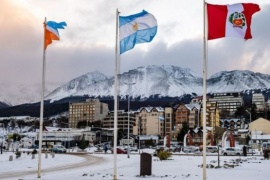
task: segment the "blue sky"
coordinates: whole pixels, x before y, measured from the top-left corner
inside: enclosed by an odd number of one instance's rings
[[[1,74],[0,85],[11,83],[16,84],[40,84],[42,66],[43,24],[45,18],[59,22],[66,21],[67,25],[66,30],[60,30],[61,41],[56,41],[47,48],[46,57],[46,83],[53,89],[72,79],[91,71],[99,71],[109,76],[114,76],[114,57],[116,22],[116,8],[124,16],[141,12],[143,8],[155,16],[158,22],[158,33],[151,43],[136,45],[134,49],[125,53],[121,56],[120,71],[122,73],[140,66],[154,65],[173,65],[191,69],[202,77],[203,51],[203,1],[195,0],[91,0],[48,0],[44,1],[28,0],[0,0],[0,55],[2,63],[0,67]],[[253,15],[252,30],[253,39],[246,41],[235,38],[226,38],[208,41],[208,76],[220,71],[240,69],[270,74],[269,52],[270,44],[270,2],[266,0],[237,1],[233,0],[210,0],[206,2],[214,4],[229,4],[243,2],[257,3],[261,6],[261,11]]]

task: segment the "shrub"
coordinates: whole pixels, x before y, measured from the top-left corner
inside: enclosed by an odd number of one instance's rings
[[[37,154],[37,150],[35,148],[32,152],[32,154]]]
[[[265,149],[263,152],[264,156],[265,159],[269,159],[270,150],[269,149]]]
[[[21,152],[19,150],[18,152],[18,148],[15,153],[17,159],[18,158],[21,156]]]
[[[171,158],[171,153],[167,151],[159,151],[158,154],[157,154],[160,160],[167,160],[170,156]]]
[[[165,148],[161,147],[155,150],[157,151],[154,152],[154,156],[158,156],[158,155],[160,151],[164,151],[164,149]]]

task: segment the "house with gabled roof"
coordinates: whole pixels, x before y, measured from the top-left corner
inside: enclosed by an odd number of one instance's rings
[[[200,113],[201,106],[200,103],[197,103],[185,104],[182,103],[176,106],[175,107],[175,127],[177,132],[179,132],[182,128],[182,126],[183,122],[187,122],[190,128],[193,128],[198,126],[199,125]]]
[[[136,117],[136,124],[133,129],[133,134],[140,135],[157,135],[161,137],[162,139],[164,136],[164,108],[160,107],[156,107],[148,106],[147,107],[143,107],[138,110]]]

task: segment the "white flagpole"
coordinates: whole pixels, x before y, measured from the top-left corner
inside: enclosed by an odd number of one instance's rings
[[[43,134],[42,136],[43,128],[43,116],[44,104],[44,100],[45,82],[45,78],[46,62],[46,58],[45,44],[46,24],[46,18],[45,16],[44,27],[44,41],[43,54],[43,58],[42,75],[42,88],[41,95],[40,112],[40,119],[39,136],[39,143],[38,160],[38,173],[37,177],[40,178],[41,176],[41,162],[42,140]]]
[[[116,36],[115,53],[115,83],[114,100],[114,145],[113,149],[114,155],[114,174],[113,179],[116,180],[117,178],[117,126],[118,122],[117,118],[118,108],[118,30],[119,12],[117,8],[116,11]]]
[[[206,44],[206,5],[205,0],[204,0],[203,5],[203,14],[204,12],[203,19],[204,17],[203,24],[203,38],[204,36],[203,45],[204,50],[203,67],[203,180],[206,180],[206,97],[207,89],[206,85],[207,73],[207,61]]]

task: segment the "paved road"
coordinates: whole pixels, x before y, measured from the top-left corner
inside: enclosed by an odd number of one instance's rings
[[[76,169],[95,164],[99,164],[105,161],[104,158],[92,156],[88,154],[72,154],[74,155],[85,158],[86,159],[82,162],[56,167],[44,169],[41,170],[41,174],[43,173],[65,171],[73,169]],[[17,179],[23,176],[28,175],[36,175],[37,177],[37,170],[31,170],[27,171],[15,171],[5,172],[5,174],[0,174],[0,178],[1,180],[6,179]]]

